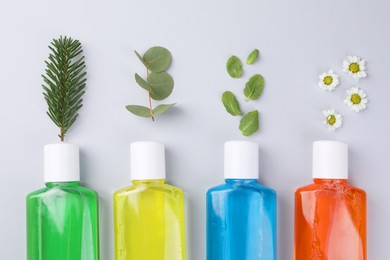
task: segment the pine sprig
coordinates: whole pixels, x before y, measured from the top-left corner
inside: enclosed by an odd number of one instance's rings
[[[48,58],[45,62],[47,66],[46,75],[42,75],[44,82],[42,86],[44,90],[43,94],[48,106],[47,114],[60,130],[59,138],[63,143],[66,133],[78,117],[78,112],[82,105],[82,97],[85,93],[86,81],[86,77],[85,65],[82,47],[80,42],[69,37],[61,37],[58,39],[53,39],[49,48],[51,51]]]

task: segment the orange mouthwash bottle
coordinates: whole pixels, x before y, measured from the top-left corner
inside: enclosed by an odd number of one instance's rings
[[[185,241],[184,218],[184,194],[182,190],[178,188],[165,183],[165,153],[163,144],[154,142],[138,142],[130,144],[131,156],[131,171],[132,185],[115,192],[114,197],[114,220],[115,242],[115,260],[185,260]]]
[[[362,190],[348,184],[348,148],[347,144],[336,141],[318,141],[313,143],[313,175],[314,183],[298,189],[295,194],[295,260],[367,260],[366,245],[366,193]]]

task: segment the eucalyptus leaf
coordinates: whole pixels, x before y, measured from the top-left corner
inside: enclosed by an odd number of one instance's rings
[[[144,61],[142,57],[138,52],[134,50],[134,51],[136,55],[143,64],[147,67],[148,67],[148,64]]]
[[[242,69],[242,64],[241,60],[237,57],[235,56],[231,56],[227,62],[226,67],[228,74],[233,78],[240,78],[242,75],[243,70]]]
[[[136,73],[135,74],[135,79],[138,84],[144,89],[150,92],[152,90],[150,86],[147,82],[148,81],[146,81]]]
[[[242,114],[240,109],[239,104],[235,96],[232,92],[228,91],[225,91],[222,96],[222,101],[225,108],[228,113],[234,116]]]
[[[147,81],[148,83],[151,88],[150,95],[151,93],[151,98],[155,100],[162,100],[168,97],[172,92],[174,84],[173,78],[166,72],[162,72],[158,73],[153,72],[148,76]]]
[[[157,46],[150,48],[148,51],[147,50],[143,56],[143,60],[147,67],[149,69],[153,72],[161,72],[165,70],[169,67],[170,64],[172,59],[171,54],[166,48],[158,46]]]
[[[250,53],[247,59],[247,62],[245,62],[249,65],[253,64],[258,58],[259,56],[259,51],[260,50],[256,49]]]
[[[258,99],[261,95],[263,91],[264,87],[264,80],[263,76],[259,74],[254,74],[256,75],[252,76],[246,84],[244,91],[244,94],[246,98],[246,101]]]
[[[255,111],[250,112],[243,116],[240,122],[239,128],[244,136],[249,136],[258,131],[259,127],[258,112],[258,110],[253,110]]]
[[[172,103],[174,104],[161,104],[157,106],[157,107],[153,109],[153,115],[158,115],[166,111],[175,105],[177,103]]]
[[[149,108],[147,107],[136,105],[130,105],[126,106],[126,108],[127,110],[135,115],[142,117],[148,118],[151,117],[151,112]]]

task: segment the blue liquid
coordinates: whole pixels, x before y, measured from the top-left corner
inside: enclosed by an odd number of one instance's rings
[[[226,184],[221,185],[210,189],[207,193],[207,260],[276,260],[276,194],[274,190],[261,185],[254,179],[226,179]]]

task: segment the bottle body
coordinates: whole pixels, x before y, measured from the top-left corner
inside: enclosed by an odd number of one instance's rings
[[[295,194],[295,260],[366,260],[366,195],[364,191],[355,187],[348,185],[346,180],[338,179],[315,179],[313,184],[298,189]]]
[[[131,260],[135,259],[144,260],[185,260],[185,236],[184,203],[184,194],[182,190],[173,186],[164,183],[164,180],[147,180],[143,181],[133,181],[133,185],[115,192],[114,197],[114,220],[115,242],[115,260]]]
[[[257,180],[227,179],[225,184],[210,189],[207,193],[207,260],[276,260],[276,194],[274,190],[263,186],[257,183]]]
[[[28,194],[26,199],[27,205],[27,260],[33,260],[95,260],[99,260],[98,231],[98,197],[96,192],[79,185],[78,182],[59,182],[57,183],[47,183],[45,188]]]

